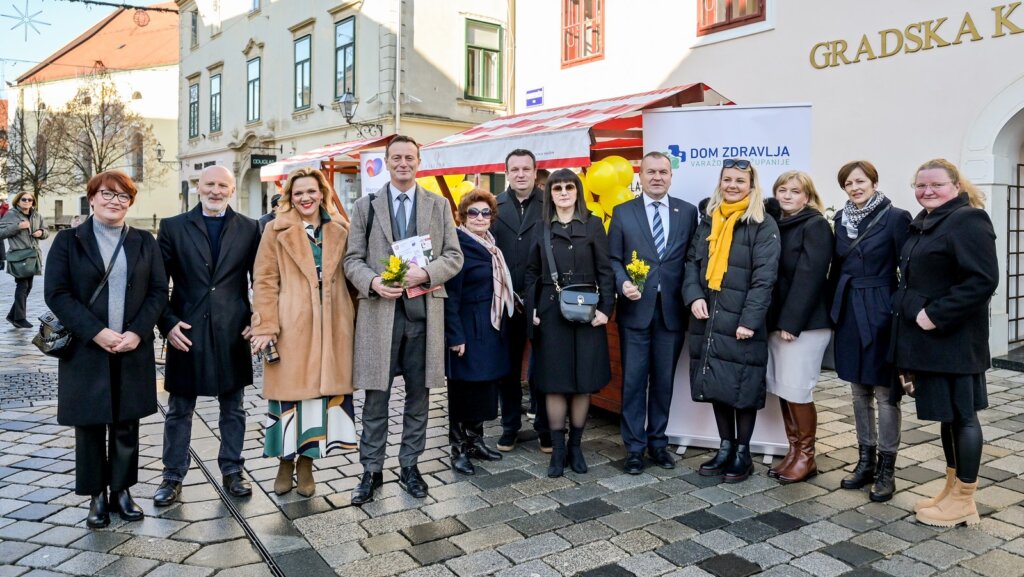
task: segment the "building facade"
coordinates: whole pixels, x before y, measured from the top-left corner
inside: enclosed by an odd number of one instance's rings
[[[881,173],[880,188],[901,207],[915,213],[920,210],[909,184],[917,166],[929,159],[943,156],[958,164],[969,178],[989,193],[988,208],[997,230],[1003,280],[991,303],[991,349],[996,356],[1024,342],[1024,259],[1020,259],[1024,173],[1024,61],[1009,55],[1024,54],[1024,4],[975,0],[820,2],[809,0],[647,0],[641,9],[625,0],[560,0],[548,2],[518,2],[515,13],[518,30],[530,29],[530,41],[516,45],[515,98],[518,111],[563,105],[694,82],[704,82],[737,104],[812,103],[812,174],[827,205],[840,208],[846,197],[836,181],[837,168],[851,159],[869,159]]]
[[[456,0],[448,2],[414,2],[410,0],[303,0],[223,0],[211,2],[184,0],[177,2],[181,14],[180,39],[181,76],[179,89],[181,188],[191,190],[187,205],[195,204],[194,189],[203,167],[219,163],[232,169],[239,185],[235,205],[243,213],[256,217],[267,211],[268,185],[259,181],[259,168],[263,164],[327,145],[383,134],[402,133],[427,143],[511,111],[509,8],[505,0]],[[346,205],[358,195],[358,184],[344,174],[334,182]],[[350,124],[345,118],[343,104],[347,98],[359,101]]]
[[[119,8],[17,79],[17,83],[9,89],[8,121],[21,112],[26,116],[29,129],[36,125],[32,118],[42,109],[55,114],[74,100],[83,98],[82,88],[110,86],[116,92],[109,97],[125,104],[124,116],[137,120],[124,134],[112,135],[109,145],[123,148],[108,155],[114,159],[107,168],[122,170],[135,179],[140,192],[128,213],[128,221],[137,227],[154,228],[157,219],[178,213],[177,175],[170,165],[159,161],[156,156],[172,158],[177,154],[177,16],[172,3],[154,6],[164,10],[135,11]],[[69,225],[75,217],[83,218],[89,214],[85,183],[95,170],[77,170],[79,178],[39,198],[38,207],[50,223]],[[91,102],[83,100],[77,109],[84,110]],[[33,140],[26,128],[26,139]]]

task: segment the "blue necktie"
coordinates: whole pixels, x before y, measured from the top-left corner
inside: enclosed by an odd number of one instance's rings
[[[667,249],[665,234],[660,210],[661,202],[656,201],[651,203],[651,205],[654,209],[653,224],[653,234],[658,255],[660,260],[665,257],[666,247]]]

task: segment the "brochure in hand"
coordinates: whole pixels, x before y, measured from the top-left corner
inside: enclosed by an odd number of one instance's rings
[[[429,235],[420,235],[397,241],[392,244],[393,253],[404,261],[424,268],[432,259],[432,243]],[[411,299],[439,289],[441,285],[429,287],[421,286],[406,287],[406,295]]]

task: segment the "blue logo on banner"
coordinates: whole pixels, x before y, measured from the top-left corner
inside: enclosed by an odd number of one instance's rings
[[[537,88],[526,91],[526,106],[529,107],[538,106],[543,104],[544,96],[544,88]]]

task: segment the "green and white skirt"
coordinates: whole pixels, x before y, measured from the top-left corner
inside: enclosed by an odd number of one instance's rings
[[[354,419],[354,405],[352,395],[338,395],[299,401],[269,401],[265,435],[264,456],[292,460],[298,455],[314,459],[358,448]]]

